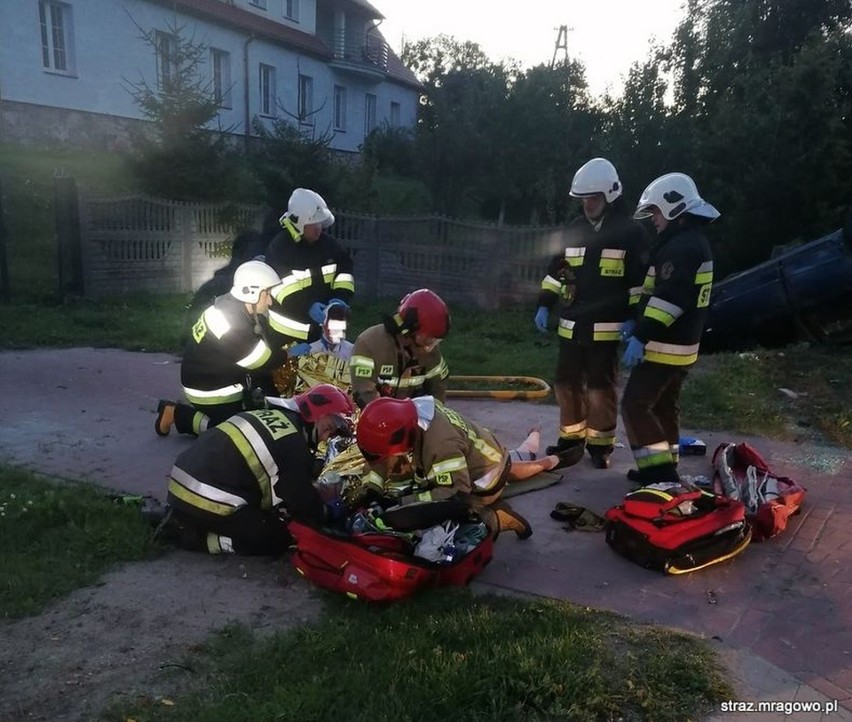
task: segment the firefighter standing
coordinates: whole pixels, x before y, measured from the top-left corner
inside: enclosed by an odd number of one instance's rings
[[[281,282],[274,292],[274,302],[270,311],[270,326],[279,333],[300,342],[310,342],[320,338],[326,305],[334,299],[348,307],[354,294],[353,262],[348,252],[325,230],[333,224],[335,219],[322,197],[311,189],[296,188],[288,200],[288,210],[280,219],[283,230],[271,240],[266,252],[266,260],[279,274]]]
[[[437,294],[427,289],[419,289],[404,297],[394,315],[386,318],[383,323],[368,328],[356,338],[350,361],[350,370],[353,396],[357,405],[362,408],[370,401],[381,396],[408,398],[429,394],[444,402],[446,395],[446,381],[449,371],[439,349],[440,341],[449,333],[450,317],[447,306]]]
[[[713,277],[713,262],[711,249],[702,227],[720,216],[719,212],[700,197],[696,185],[690,177],[681,173],[670,173],[655,180],[643,191],[634,217],[652,219],[660,242],[648,271],[645,286],[650,295],[643,304],[642,313],[627,342],[623,358],[625,365],[632,368],[622,399],[622,415],[638,471],[635,478],[643,485],[659,482],[680,481],[677,472],[679,433],[679,401],[682,385],[690,367],[697,361],[700,341],[709,306]]]
[[[273,408],[241,412],[207,432],[178,457],[172,469],[168,485],[168,511],[163,527],[167,537],[188,549],[214,553],[229,552],[247,555],[277,555],[285,551],[292,541],[283,521],[281,512],[306,523],[319,524],[333,515],[313,485],[316,446],[334,436],[351,434],[352,401],[341,390],[329,385],[320,385],[290,399],[268,399]]]
[[[431,396],[422,396],[415,399],[378,398],[370,402],[362,411],[358,420],[356,437],[359,448],[370,466],[362,482],[382,493],[389,479],[386,470],[400,457],[410,454],[418,492],[411,499],[403,498],[402,503],[446,500],[452,497],[461,499],[479,516],[493,534],[510,530],[523,540],[533,535],[530,524],[501,499],[506,484],[512,477],[512,464],[509,451],[501,445],[492,432],[470,421]]]
[[[228,294],[218,297],[213,304],[203,312],[191,329],[191,336],[185,348],[181,365],[181,381],[188,404],[163,400],[159,402],[155,430],[160,435],[167,435],[173,423],[178,432],[197,435],[250,405],[253,392],[260,397],[277,393],[272,380],[272,371],[286,361],[286,352],[282,346],[287,341],[270,330],[267,315],[271,299],[271,289],[281,280],[275,270],[261,261],[253,260],[240,265],[234,273],[233,286]]]
[[[596,468],[607,468],[614,445],[617,416],[617,379],[620,332],[640,298],[647,260],[646,241],[642,227],[630,219],[624,208],[621,184],[614,166],[605,158],[594,158],[582,166],[573,177],[570,195],[582,202],[583,214],[568,226],[566,249],[553,258],[541,285],[535,321],[538,331],[546,332],[550,308],[562,302],[558,328],[559,348],[554,387],[560,414],[559,436],[556,445],[546,449],[549,454],[573,450],[581,457],[585,446]]]

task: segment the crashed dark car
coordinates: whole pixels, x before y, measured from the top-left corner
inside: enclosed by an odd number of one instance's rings
[[[847,222],[845,227],[815,240],[798,246],[752,268],[732,275],[714,285],[708,319],[702,342],[702,351],[735,350],[758,346],[777,347],[800,341],[813,341],[833,343],[852,343],[852,222]]]

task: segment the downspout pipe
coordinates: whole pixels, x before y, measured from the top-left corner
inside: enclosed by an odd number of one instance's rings
[[[248,153],[250,146],[251,131],[250,120],[250,85],[249,56],[249,45],[254,41],[255,37],[253,34],[247,37],[243,44],[244,85],[244,144],[245,152]]]

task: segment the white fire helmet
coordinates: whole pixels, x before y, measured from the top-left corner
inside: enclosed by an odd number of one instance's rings
[[[320,223],[324,229],[330,227],[336,219],[329,209],[324,199],[317,192],[303,188],[298,188],[293,191],[288,202],[288,210],[281,219],[282,223],[286,217],[295,226],[299,233],[303,233],[305,226]]]
[[[236,270],[234,274],[233,286],[230,293],[235,299],[248,303],[256,304],[259,300],[261,292],[280,283],[280,276],[272,267],[261,261],[253,260],[241,264]]]
[[[611,203],[621,196],[623,189],[616,170],[611,162],[603,158],[593,158],[580,167],[574,175],[570,191],[572,197],[581,198],[600,193],[604,195],[607,203]]]
[[[695,182],[686,174],[675,172],[661,176],[649,184],[640,197],[634,216],[638,219],[650,217],[653,207],[657,207],[665,219],[671,221],[685,213],[713,220],[720,216],[719,211],[700,197]]]

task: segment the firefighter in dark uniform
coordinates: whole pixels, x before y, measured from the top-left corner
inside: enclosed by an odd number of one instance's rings
[[[554,387],[560,414],[560,429],[556,445],[546,449],[548,454],[574,452],[581,459],[586,447],[595,468],[607,468],[614,445],[617,419],[617,380],[620,331],[639,302],[647,261],[647,244],[642,227],[630,218],[624,207],[621,184],[614,166],[607,159],[595,158],[583,165],[574,175],[570,195],[581,200],[584,214],[568,225],[566,248],[552,259],[541,285],[535,322],[539,331],[546,333],[550,309],[560,304],[560,317],[557,332],[560,340]]]
[[[682,385],[690,367],[697,361],[700,341],[709,306],[713,277],[713,257],[703,226],[719,217],[719,212],[700,197],[696,185],[690,177],[681,173],[670,173],[655,180],[643,192],[635,213],[636,218],[651,218],[660,239],[645,281],[647,297],[643,300],[640,317],[627,342],[622,361],[632,369],[622,399],[622,415],[638,472],[630,477],[645,485],[659,482],[680,481],[677,472],[679,433],[679,401]]]
[[[492,432],[463,417],[431,396],[422,396],[415,399],[378,398],[368,403],[359,416],[356,437],[359,448],[370,466],[362,482],[366,487],[373,486],[380,495],[390,480],[386,472],[396,459],[410,454],[417,492],[401,499],[401,505],[459,498],[484,522],[492,534],[513,530],[519,538],[525,539],[533,535],[531,525],[502,499],[505,486],[512,478],[512,463],[509,451],[501,445]]]
[[[311,342],[320,338],[326,307],[330,301],[335,300],[349,307],[354,291],[353,263],[350,255],[325,229],[331,226],[335,219],[322,197],[311,189],[296,188],[288,201],[288,210],[280,219],[283,230],[271,240],[266,252],[266,260],[279,274],[281,281],[274,293],[274,302],[270,310],[270,324],[275,331],[299,342]]]
[[[440,341],[447,335],[450,327],[449,311],[443,300],[431,290],[419,289],[403,297],[395,315],[385,318],[383,323],[368,328],[356,338],[349,364],[353,396],[357,405],[362,408],[370,401],[381,396],[408,398],[429,394],[444,402],[446,395],[446,382],[449,372],[439,348]]]
[[[184,394],[189,403],[177,403],[161,399],[154,428],[159,435],[167,435],[173,423],[178,432],[197,435],[245,408],[251,408],[252,396],[278,395],[272,380],[272,371],[286,360],[287,354],[283,347],[287,340],[270,329],[267,314],[271,299],[271,289],[281,281],[276,271],[261,261],[253,260],[240,265],[234,273],[233,286],[230,293],[219,297],[202,314],[193,326],[181,361],[181,381]]]
[[[206,433],[177,457],[168,481],[168,511],[162,526],[166,537],[190,550],[249,555],[279,555],[293,542],[284,524],[282,513],[309,524],[320,524],[334,516],[313,484],[317,445],[334,436],[351,435],[354,406],[347,395],[331,385],[320,385],[290,399],[270,398],[271,408],[241,412]]]

